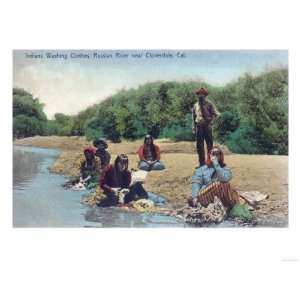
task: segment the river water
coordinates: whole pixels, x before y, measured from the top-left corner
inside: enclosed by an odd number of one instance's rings
[[[59,152],[54,150],[30,147],[14,146],[13,153],[13,223],[14,227],[186,227],[187,225],[177,218],[152,214],[144,214],[128,212],[123,211],[118,208],[108,208],[92,207],[82,204],[80,200],[88,192],[82,192],[66,190],[61,186],[65,180],[65,176],[50,173],[48,169],[53,163],[59,154]]]

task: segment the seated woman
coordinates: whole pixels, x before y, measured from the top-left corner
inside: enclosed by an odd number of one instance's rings
[[[229,182],[232,178],[231,170],[224,162],[224,155],[222,151],[218,146],[214,146],[210,152],[206,164],[196,169],[192,178],[192,197],[189,201],[189,205],[195,207],[207,206],[214,201],[214,197],[217,196],[222,202],[225,207],[231,207],[237,202],[239,198],[238,193],[231,188]]]
[[[116,159],[113,165],[109,165],[104,171],[101,178],[100,182],[100,186],[103,190],[107,198],[100,203],[101,206],[108,206],[120,204],[126,204],[132,201],[143,198],[149,198],[147,193],[140,182],[131,185],[131,174],[128,168],[128,157],[124,154],[120,154]]]
[[[92,188],[92,187],[96,186],[99,180],[99,176],[100,172],[99,167],[99,161],[98,163],[95,157],[95,149],[91,147],[88,147],[84,149],[84,152],[85,160],[82,161],[80,167],[80,177],[79,181],[86,184],[88,188]]]
[[[107,142],[103,139],[97,139],[93,141],[93,145],[97,148],[95,155],[100,158],[100,167],[102,170],[107,166],[109,165],[111,157],[109,153],[106,149],[108,148],[108,146]]]
[[[160,151],[159,146],[158,146],[154,144],[152,136],[148,134],[145,138],[144,140],[144,144],[139,147],[138,154],[140,160],[138,164],[138,168],[145,171],[157,170],[161,170],[165,169],[164,163],[160,162]]]

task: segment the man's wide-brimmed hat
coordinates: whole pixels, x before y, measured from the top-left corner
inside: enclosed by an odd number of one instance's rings
[[[196,94],[198,95],[202,95],[207,96],[209,94],[207,89],[202,87],[201,88],[196,90],[195,93]]]
[[[101,144],[103,145],[105,149],[108,148],[108,145],[105,139],[101,138],[99,139],[95,139],[93,142],[93,144],[96,148],[97,147]]]

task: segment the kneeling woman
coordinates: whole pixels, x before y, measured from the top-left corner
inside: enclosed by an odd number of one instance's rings
[[[80,177],[78,181],[75,183],[79,182],[84,183],[88,189],[93,188],[97,185],[99,181],[99,177],[100,173],[99,164],[95,156],[95,149],[91,147],[88,147],[84,149],[84,155],[85,159],[81,161],[80,168]]]
[[[161,170],[165,169],[165,168],[164,164],[160,161],[160,151],[159,146],[158,146],[154,144],[152,136],[148,134],[145,138],[144,140],[144,144],[139,147],[138,154],[140,160],[138,166],[139,169],[146,171],[157,170]]]
[[[214,201],[214,197],[217,196],[222,202],[225,207],[231,207],[238,201],[239,197],[237,192],[232,189],[229,183],[232,177],[231,169],[227,166],[224,161],[224,155],[222,151],[218,146],[214,146],[210,152],[206,164],[196,169],[194,174],[192,178],[192,197],[189,202],[190,206],[197,207],[206,206]]]
[[[99,205],[108,206],[126,203],[142,198],[148,198],[148,194],[144,189],[141,183],[135,183],[131,186],[131,174],[128,168],[128,157],[124,154],[120,154],[115,160],[114,165],[109,165],[104,171],[102,177],[100,181],[100,185],[104,192],[104,194],[108,197]]]

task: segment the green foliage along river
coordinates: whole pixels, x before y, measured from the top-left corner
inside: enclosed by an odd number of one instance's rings
[[[46,119],[41,102],[23,89],[13,88],[13,116],[14,138],[19,138],[37,135],[59,135],[63,136],[84,135],[90,140],[101,135],[114,142],[120,142],[122,138],[130,140],[135,140],[150,132],[154,137],[169,138],[176,140],[193,140],[192,131],[191,110],[193,103],[197,100],[194,93],[195,89],[203,86],[209,89],[209,99],[215,103],[221,115],[214,124],[214,133],[218,142],[226,144],[232,152],[238,153],[261,154],[288,154],[288,69],[277,69],[255,76],[246,74],[235,81],[221,87],[212,86],[204,82],[195,81],[181,82],[153,82],[142,85],[135,89],[122,90],[99,103],[80,112],[76,115],[70,116],[58,112],[51,121]]]

